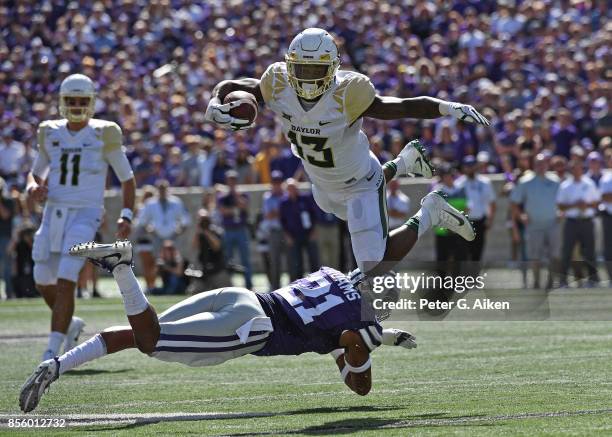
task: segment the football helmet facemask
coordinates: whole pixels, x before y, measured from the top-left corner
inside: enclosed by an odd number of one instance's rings
[[[78,123],[86,121],[93,117],[95,110],[95,99],[96,97],[94,84],[90,78],[82,74],[72,74],[64,79],[61,84],[59,93],[60,101],[59,107],[60,115],[65,118],[70,122]]]
[[[329,89],[333,83],[335,76],[340,64],[338,48],[332,37],[327,31],[317,28],[308,28],[303,31],[292,40],[285,58],[289,83],[299,97],[309,100],[317,98]]]

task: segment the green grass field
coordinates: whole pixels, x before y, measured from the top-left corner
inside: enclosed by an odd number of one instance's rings
[[[373,355],[373,389],[367,397],[358,397],[342,384],[331,357],[312,354],[295,357],[258,358],[251,355],[216,367],[192,368],[160,362],[130,350],[88,364],[61,377],[43,398],[35,414],[24,416],[18,410],[18,389],[37,364],[45,343],[50,313],[40,300],[0,303],[0,431],[7,435],[85,434],[90,435],[143,435],[188,433],[194,435],[295,435],[328,434],[373,435],[612,435],[612,335],[610,322],[426,322],[394,323],[415,333],[420,347],[413,350],[380,347]],[[119,298],[78,301],[77,313],[87,321],[86,337],[107,326],[127,323]],[[43,419],[66,418],[67,427],[60,429],[10,429],[8,419],[28,417]],[[160,312],[178,299],[153,297],[152,302]]]

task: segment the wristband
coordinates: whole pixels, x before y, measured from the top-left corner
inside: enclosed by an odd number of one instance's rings
[[[361,373],[367,370],[371,367],[371,360],[369,357],[368,359],[365,363],[358,367],[353,367],[353,366],[349,364],[347,360],[345,360],[345,366],[343,370],[346,369],[351,372],[354,373]]]
[[[330,352],[330,354],[336,361],[338,358],[338,357],[344,354],[344,349],[340,348],[339,348]]]
[[[126,220],[131,223],[133,219],[133,212],[131,209],[127,208],[123,208],[121,211],[120,216],[122,219]]]

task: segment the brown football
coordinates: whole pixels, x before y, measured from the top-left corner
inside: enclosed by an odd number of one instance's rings
[[[236,107],[230,110],[230,115],[236,118],[249,120],[249,122],[253,122],[257,116],[257,100],[253,94],[243,91],[234,91],[225,96],[223,104],[238,100],[247,100],[247,102],[243,103]]]

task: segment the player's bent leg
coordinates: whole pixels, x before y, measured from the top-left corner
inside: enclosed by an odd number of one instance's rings
[[[110,271],[118,284],[124,303],[125,311],[133,331],[135,342],[140,351],[148,354],[152,352],[159,337],[159,322],[155,310],[149,303],[141,289],[140,285],[131,268],[133,257],[133,250],[130,241],[119,241],[113,244],[102,244],[93,242],[78,244],[69,249],[70,256],[90,259],[95,264]]]

